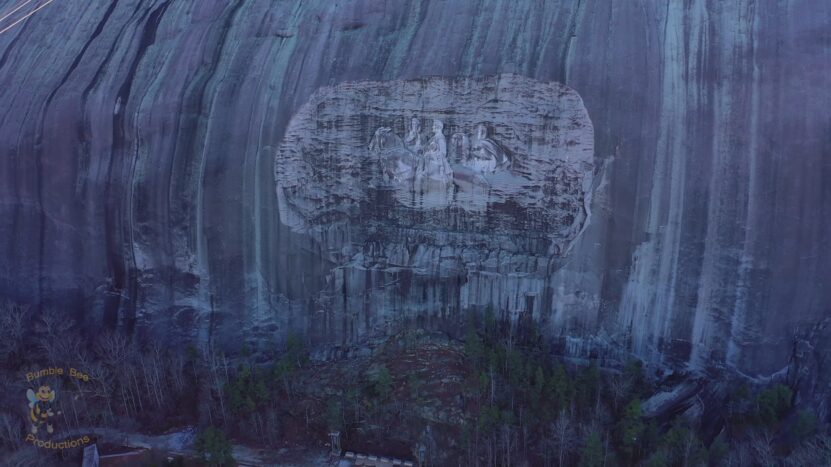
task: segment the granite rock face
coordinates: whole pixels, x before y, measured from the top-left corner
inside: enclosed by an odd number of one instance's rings
[[[65,308],[89,327],[114,326],[145,336],[211,338],[232,344],[244,339],[278,339],[293,328],[323,346],[359,339],[402,317],[423,324],[453,323],[459,309],[484,303],[489,293],[500,310],[506,293],[510,311],[531,310],[567,353],[578,357],[631,351],[654,364],[697,369],[726,368],[755,378],[774,374],[789,364],[795,335],[815,326],[831,308],[831,136],[831,4],[823,0],[693,0],[685,2],[489,1],[323,1],[115,0],[77,3],[55,2],[0,37],[0,295],[18,301]],[[459,261],[457,246],[444,263],[444,250],[472,233],[446,230],[446,220],[432,225],[423,242],[406,243],[403,227],[367,218],[364,230],[334,228],[332,221],[293,223],[281,208],[279,161],[297,126],[314,122],[306,103],[321,103],[321,89],[338,90],[330,98],[380,103],[381,109],[320,110],[326,115],[365,115],[331,130],[367,159],[374,133],[385,126],[402,141],[414,115],[428,140],[437,111],[391,95],[387,103],[357,96],[369,80],[376,89],[439,85],[484,87],[502,80],[516,80],[515,90],[564,89],[570,100],[578,93],[594,132],[592,157],[565,166],[563,178],[591,176],[591,187],[582,184],[564,209],[571,210],[590,193],[586,219],[565,222],[555,211],[553,225],[528,230],[545,233],[540,245],[501,245],[498,235],[477,240],[477,273]],[[514,138],[487,109],[444,120],[447,152],[483,149],[476,125],[485,122],[487,139],[515,153]],[[412,264],[435,265],[433,271],[412,271],[409,291],[386,292],[390,266],[370,263],[376,259],[398,261],[432,242]],[[382,174],[410,180],[412,166],[395,160]],[[533,116],[562,104],[562,98],[543,92]],[[448,182],[446,166],[431,164],[426,179]],[[370,195],[361,184],[348,197],[359,204]],[[371,226],[388,230],[370,250]],[[558,252],[551,235],[568,240]],[[310,199],[307,193],[292,202],[301,208]],[[489,158],[476,169],[490,171]],[[439,311],[428,304],[453,304]],[[0,12],[17,3],[4,0]]]

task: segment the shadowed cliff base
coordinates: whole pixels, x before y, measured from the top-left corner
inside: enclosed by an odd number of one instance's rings
[[[147,450],[132,454],[143,459],[199,465],[335,465],[348,452],[390,459],[410,459],[417,465],[646,465],[822,465],[831,454],[827,428],[812,411],[795,404],[800,398],[799,387],[784,379],[759,385],[723,378],[709,380],[690,373],[655,375],[635,359],[621,366],[600,366],[597,361],[576,363],[555,355],[534,322],[512,323],[485,312],[484,319],[467,323],[462,340],[417,329],[401,333],[339,359],[311,360],[308,345],[294,334],[284,346],[267,345],[254,349],[243,344],[236,352],[192,348],[182,353],[150,343],[139,345],[116,334],[101,334],[90,344],[80,344],[74,330],[37,319],[38,326],[21,339],[7,339],[2,342],[28,344],[2,346],[4,361],[0,374],[6,390],[0,400],[0,450],[6,459],[55,465],[77,461],[81,450],[37,449],[25,440],[32,424],[15,410],[28,385],[49,385],[58,395],[51,408],[59,415],[51,420],[55,435],[38,432],[37,436],[57,440],[85,435],[111,454],[115,445]],[[82,381],[70,372],[38,371],[47,360],[54,368],[72,368],[90,377]],[[337,431],[339,450],[328,444]]]

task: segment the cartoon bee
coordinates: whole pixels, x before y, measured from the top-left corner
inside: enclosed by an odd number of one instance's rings
[[[54,431],[52,423],[48,419],[56,414],[52,410],[51,406],[56,397],[56,393],[47,385],[41,385],[36,392],[31,389],[27,389],[27,399],[29,400],[30,414],[30,419],[32,423],[31,431],[34,435],[38,430],[41,425],[46,424],[47,433],[51,434]],[[59,410],[57,413],[60,414]]]

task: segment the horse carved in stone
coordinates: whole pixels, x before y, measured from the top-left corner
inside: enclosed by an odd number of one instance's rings
[[[369,144],[369,150],[378,155],[380,167],[385,180],[388,181],[400,182],[411,178],[417,165],[417,155],[405,147],[403,140],[389,127],[381,127],[376,130]]]

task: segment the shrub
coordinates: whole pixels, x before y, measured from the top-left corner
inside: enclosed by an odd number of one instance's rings
[[[642,412],[640,400],[636,399],[628,404],[624,410],[623,418],[620,423],[620,433],[621,447],[623,452],[629,459],[635,459],[640,441],[645,429],[645,425],[642,419]]]
[[[236,415],[243,416],[251,413],[262,403],[268,398],[268,391],[265,382],[257,375],[257,371],[246,365],[241,365],[236,375],[230,382],[226,384],[225,391],[227,395],[232,413]]]
[[[803,439],[808,437],[816,432],[818,424],[818,420],[815,414],[809,410],[803,408],[797,415],[793,428],[793,435],[799,439]]]
[[[598,433],[592,432],[588,437],[580,458],[580,467],[599,467],[603,465],[603,448],[601,439]]]
[[[772,387],[762,391],[757,395],[755,403],[757,422],[768,426],[776,424],[780,421],[790,408],[793,394],[790,388],[781,384],[777,384]]]
[[[235,466],[236,464],[232,456],[232,446],[230,442],[222,431],[212,426],[210,426],[198,435],[195,445],[202,461],[209,466]]]
[[[369,379],[371,383],[371,389],[374,395],[382,400],[386,400],[391,395],[393,387],[393,383],[391,375],[388,369],[382,364],[371,369],[369,373]]]

